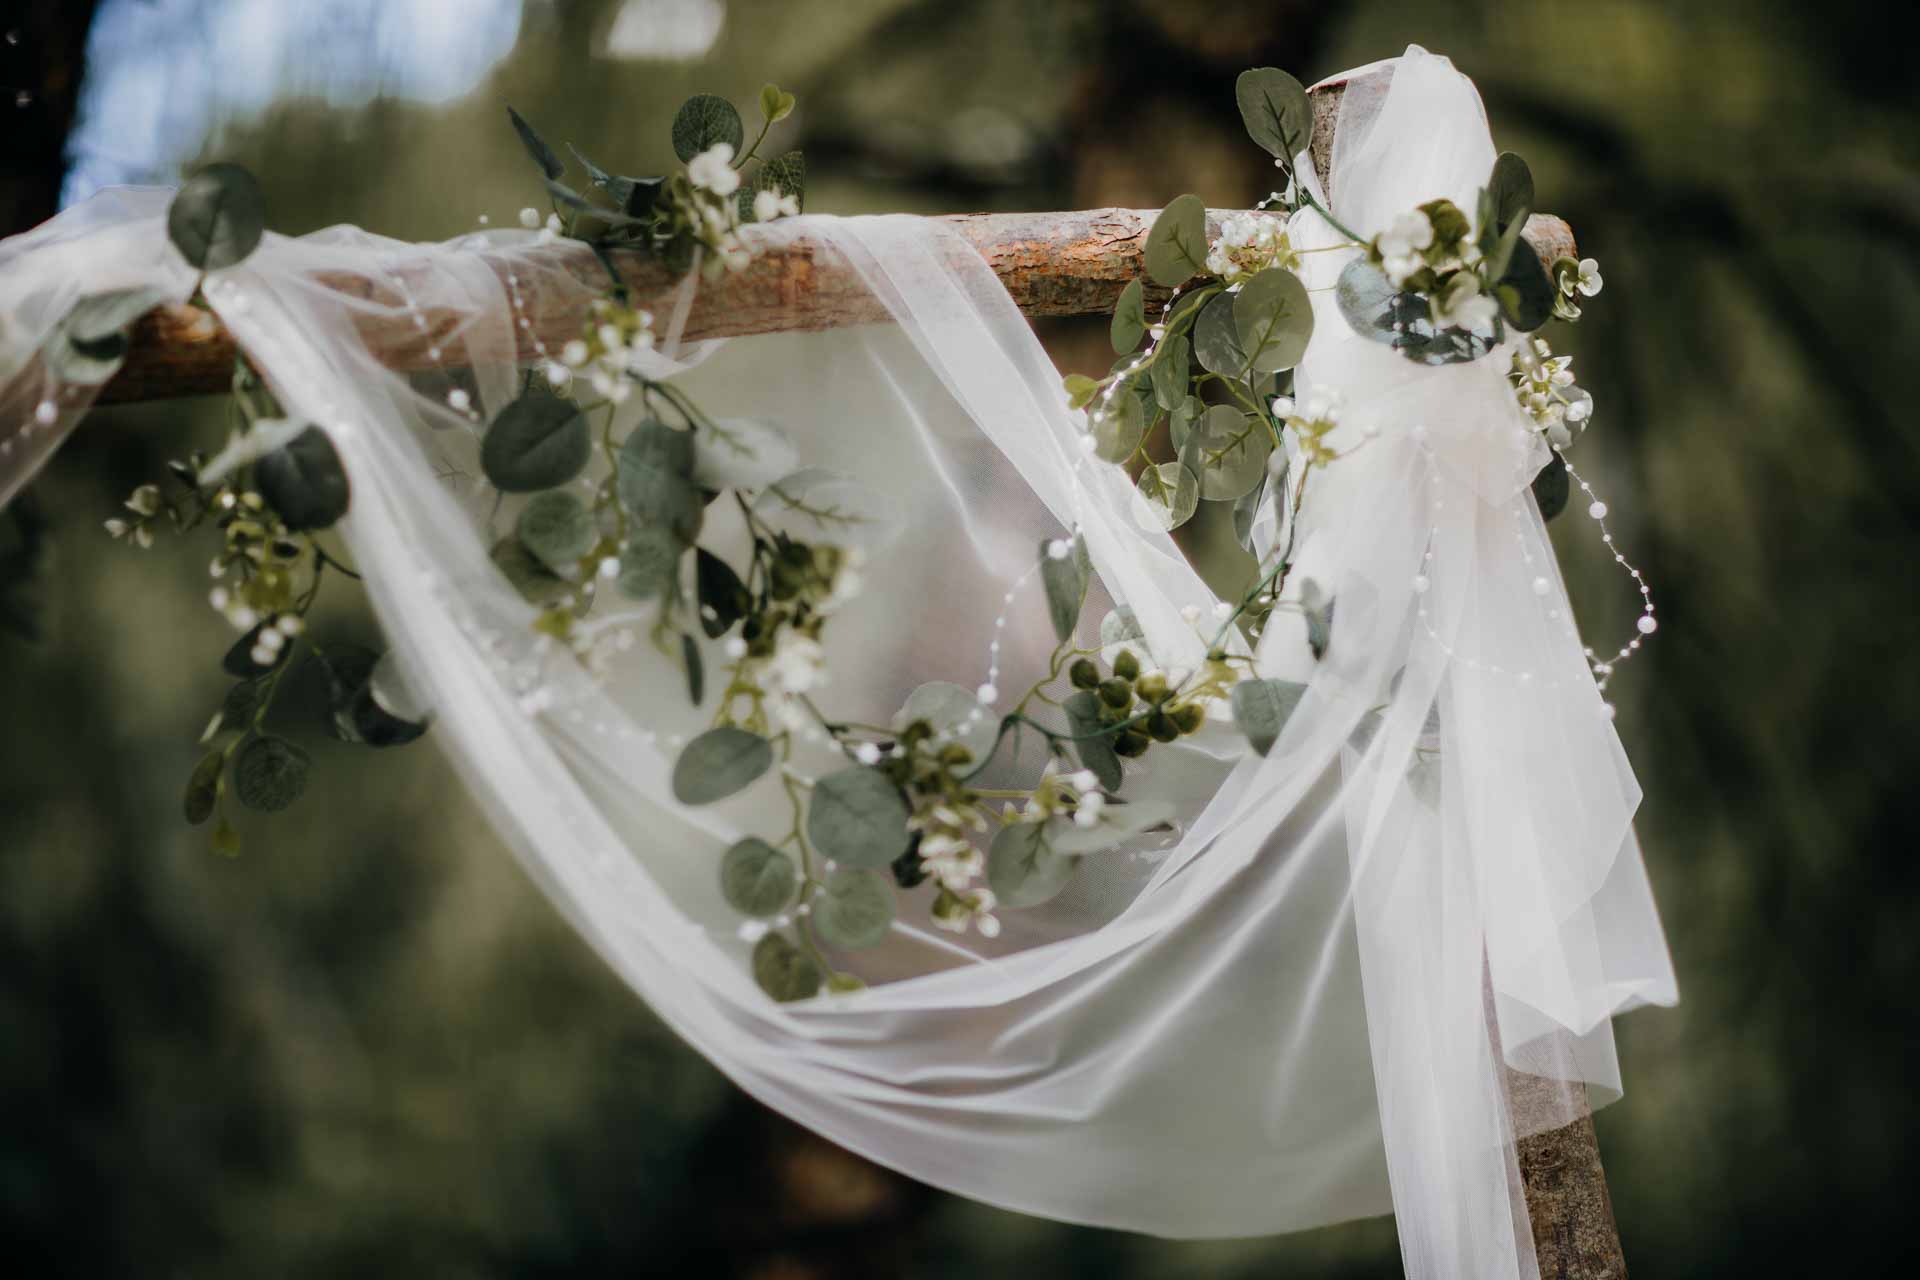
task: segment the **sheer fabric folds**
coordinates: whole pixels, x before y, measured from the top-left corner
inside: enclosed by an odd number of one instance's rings
[[[205,292],[287,409],[328,429],[354,485],[344,532],[393,647],[478,802],[558,909],[664,1020],[754,1095],[852,1149],[943,1188],[1029,1213],[1184,1237],[1262,1234],[1394,1211],[1411,1276],[1534,1276],[1512,1144],[1570,1112],[1509,1105],[1506,1067],[1610,1098],[1619,1091],[1610,1016],[1676,993],[1631,822],[1640,793],[1589,673],[1528,481],[1546,455],[1511,403],[1503,351],[1470,365],[1426,369],[1351,333],[1325,293],[1300,383],[1344,394],[1343,456],[1309,485],[1293,583],[1311,578],[1337,602],[1331,649],[1316,663],[1295,616],[1280,612],[1256,651],[1263,672],[1306,682],[1310,691],[1267,758],[1247,757],[1227,724],[1131,765],[1126,794],[1174,801],[1177,833],[1088,858],[1061,899],[1004,917],[995,941],[934,931],[916,900],[884,946],[844,958],[869,990],[778,1007],[757,991],[715,870],[736,838],[786,830],[786,803],[770,780],[730,803],[689,810],[667,786],[677,743],[711,719],[644,636],[652,606],[604,600],[590,623],[610,639],[592,669],[531,631],[533,615],[487,555],[514,515],[477,479],[478,425],[447,405],[450,387],[467,388],[483,422],[517,393],[517,299],[590,299],[591,267],[515,232],[416,246],[341,227],[296,240],[274,237]],[[807,217],[757,230],[763,238],[800,237],[865,283],[892,323],[709,343],[658,360],[708,412],[777,422],[808,466],[838,471],[871,514],[866,589],[826,630],[829,714],[882,724],[927,680],[1019,690],[1043,674],[1052,638],[1033,565],[1040,542],[1080,527],[1099,577],[1082,635],[1114,604],[1134,611],[1153,659],[1169,668],[1199,659],[1213,599],[1168,537],[1135,523],[1126,476],[1085,454],[1050,361],[990,270],[955,235],[924,219]],[[85,405],[48,384],[32,349],[79,295],[137,282],[187,296],[193,276],[165,245],[163,191],[107,194],[0,248],[0,497],[28,477]],[[1351,74],[1329,184],[1336,215],[1364,235],[1439,194],[1471,209],[1495,157],[1476,91],[1446,60],[1419,51]],[[366,335],[418,312],[461,318],[440,372],[403,377],[374,359]],[[1292,228],[1303,247],[1342,239],[1309,211]],[[1309,287],[1330,286],[1346,253],[1310,254]],[[744,535],[716,503],[705,540],[721,548]],[[835,761],[812,746],[796,762],[816,775]],[[1004,772],[1029,779],[1041,762],[1029,755]]]

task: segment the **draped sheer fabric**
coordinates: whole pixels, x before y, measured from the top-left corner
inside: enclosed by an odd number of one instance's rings
[[[289,412],[329,431],[354,485],[344,533],[394,650],[476,800],[557,908],[665,1021],[749,1092],[849,1148],[933,1184],[1022,1212],[1183,1237],[1263,1234],[1394,1211],[1411,1276],[1535,1276],[1513,1151],[1516,1137],[1566,1121],[1581,1083],[1602,1102],[1619,1092],[1610,1016],[1676,994],[1631,821],[1640,793],[1589,672],[1528,481],[1546,457],[1509,396],[1504,350],[1470,365],[1424,368],[1351,333],[1324,291],[1300,384],[1344,394],[1343,456],[1309,484],[1292,583],[1313,579],[1337,602],[1331,648],[1316,663],[1296,615],[1278,612],[1255,652],[1261,672],[1306,682],[1309,691],[1267,758],[1247,756],[1226,724],[1130,764],[1125,795],[1173,802],[1175,833],[1088,858],[1060,899],[1014,912],[995,941],[930,930],[916,898],[882,947],[843,958],[868,990],[776,1006],[757,989],[715,873],[720,852],[739,836],[785,829],[785,803],[771,784],[709,809],[677,805],[667,785],[677,741],[707,726],[674,667],[643,641],[592,670],[532,632],[534,614],[488,559],[514,512],[478,480],[477,427],[446,404],[447,378],[461,379],[485,419],[517,393],[515,292],[590,300],[560,249],[511,232],[418,246],[341,228],[267,244],[204,291]],[[982,682],[996,653],[1001,687],[1022,688],[1043,674],[1053,639],[1032,565],[1040,541],[1081,529],[1098,578],[1082,633],[1111,605],[1130,607],[1158,664],[1192,664],[1206,640],[1182,614],[1214,600],[1169,538],[1134,521],[1127,477],[1087,455],[1049,359],[991,271],[950,232],[922,219],[803,217],[752,230],[764,242],[797,236],[857,274],[893,319],[888,324],[707,343],[657,359],[707,411],[778,422],[808,465],[842,472],[871,495],[866,591],[826,629],[831,715],[884,724],[923,681]],[[107,194],[0,248],[2,497],[28,478],[86,406],[49,385],[31,350],[76,298],[105,288],[148,283],[185,298],[193,275],[165,245],[163,191]],[[1349,75],[1327,192],[1338,217],[1363,235],[1440,194],[1470,209],[1495,157],[1476,91],[1448,62],[1417,49]],[[441,375],[404,377],[381,366],[363,334],[414,309],[461,318]],[[1563,1106],[1512,1108],[1505,1067],[1556,1083]],[[606,602],[591,628],[644,627],[650,607]],[[1310,211],[1291,226],[1302,248],[1343,239]],[[1308,286],[1330,286],[1346,253],[1308,255]],[[715,507],[705,542],[732,551],[745,534]],[[827,747],[806,747],[795,762],[804,774],[833,767]],[[1030,780],[1042,762],[1032,753],[999,769]],[[379,300],[406,267],[407,307]],[[33,408],[52,395],[59,421],[37,424]]]

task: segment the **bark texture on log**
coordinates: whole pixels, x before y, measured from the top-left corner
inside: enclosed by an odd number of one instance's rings
[[[1158,211],[1109,208],[1082,212],[949,215],[938,219],[954,229],[987,261],[1024,314],[1037,317],[1101,314],[1111,309],[1128,282],[1141,274],[1145,237]],[[745,271],[699,286],[684,334],[690,340],[783,331],[807,331],[884,321],[885,311],[849,268],[805,240],[759,254]],[[137,324],[128,362],[99,398],[104,404],[223,392],[229,387],[235,352],[234,340],[214,318],[189,306],[157,309]],[[456,318],[429,313],[425,332],[405,318],[362,325],[369,346],[387,366],[407,372],[430,368],[429,350],[451,340]],[[533,335],[552,348],[576,335],[584,317],[575,308],[530,290],[523,295],[532,329],[522,332],[521,358],[533,358]],[[666,315],[679,280],[655,260],[622,250],[613,258],[638,303]],[[1336,82],[1314,89],[1315,124],[1311,155],[1324,185],[1344,85]],[[1534,214],[1523,235],[1544,263],[1575,253],[1572,230],[1559,218]],[[551,248],[554,263],[597,288],[605,270],[579,245],[561,244]],[[358,276],[324,277],[326,284],[354,297],[373,298],[404,311],[404,295]],[[1149,288],[1149,300],[1165,294]],[[1221,210],[1208,215],[1216,226]]]

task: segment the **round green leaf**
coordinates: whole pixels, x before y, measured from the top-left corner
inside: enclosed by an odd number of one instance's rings
[[[1536,330],[1552,317],[1556,292],[1548,273],[1531,247],[1522,245],[1512,253],[1505,273],[1493,290],[1503,316],[1514,328],[1526,333]]]
[[[182,184],[168,209],[168,237],[191,266],[200,271],[213,271],[240,263],[257,247],[265,228],[265,199],[254,177],[241,166],[222,163],[208,166]]]
[[[593,449],[589,424],[576,405],[537,384],[507,405],[488,427],[482,444],[481,465],[488,480],[502,492],[523,493],[553,488],[574,479],[585,466]]]
[[[263,456],[254,464],[254,482],[261,495],[293,531],[326,529],[347,513],[350,503],[350,485],[342,463],[330,440],[319,427],[310,426],[286,445]]]
[[[692,479],[695,453],[693,434],[650,419],[639,423],[628,435],[619,452],[618,497],[629,515],[641,524],[673,533],[685,545],[691,545],[699,533],[704,504]]]
[[[1241,346],[1249,368],[1258,373],[1273,373],[1295,367],[1304,355],[1313,330],[1313,314],[1307,290],[1300,278],[1290,271],[1274,268],[1259,272],[1233,296],[1233,315]]]
[[[1157,403],[1161,409],[1171,410],[1179,406],[1189,394],[1191,343],[1184,333],[1164,340],[1164,349],[1157,354],[1150,375]]]
[[[792,901],[799,882],[799,870],[789,856],[760,839],[749,837],[731,846],[723,856],[720,868],[720,880],[723,897],[735,909],[749,916],[764,918],[776,915]]]
[[[636,600],[652,599],[669,591],[676,577],[680,560],[686,549],[683,543],[668,530],[642,527],[635,530],[622,551],[617,585],[622,592]]]
[[[1205,205],[1197,195],[1183,194],[1170,203],[1156,219],[1147,237],[1144,253],[1146,272],[1153,282],[1164,287],[1175,287],[1203,271],[1208,251]]]
[[[1075,740],[1073,746],[1083,766],[1092,771],[1103,788],[1109,791],[1118,791],[1123,783],[1123,772],[1119,757],[1113,746],[1113,735],[1099,732],[1105,727],[1100,717],[1100,704],[1095,694],[1088,690],[1081,690],[1069,696],[1062,704]]]
[[[723,726],[703,732],[687,744],[676,761],[672,776],[672,790],[677,800],[686,805],[701,805],[714,802],[737,793],[770,769],[773,762],[773,748],[765,738],[734,726]]]
[[[679,109],[672,123],[672,145],[680,161],[689,161],[718,142],[729,142],[738,158],[743,140],[743,125],[736,109],[726,99],[710,94],[699,94],[688,99]]]
[[[1145,335],[1146,325],[1143,284],[1137,277],[1126,286],[1115,308],[1110,325],[1110,339],[1116,352],[1123,355],[1134,352]]]
[[[1236,318],[1234,295],[1224,292],[1211,299],[1200,313],[1193,330],[1194,353],[1200,364],[1209,371],[1237,380],[1247,373],[1247,354],[1242,344]]]
[[[1533,208],[1535,196],[1534,181],[1527,163],[1515,153],[1505,152],[1498,156],[1491,172],[1487,187],[1496,229],[1501,231]]]
[[[1050,846],[1045,826],[1037,823],[1018,822],[1001,828],[989,848],[987,863],[988,885],[1001,905],[1016,909],[1039,905],[1056,896],[1070,880],[1077,865],[1077,859],[1059,854]]]
[[[820,969],[813,959],[779,933],[769,933],[755,946],[751,959],[751,968],[756,984],[770,997],[779,1003],[807,999],[817,994],[823,981]]]
[[[830,874],[821,890],[810,899],[810,919],[816,934],[822,942],[839,949],[854,950],[874,946],[885,940],[895,915],[895,902],[887,878],[872,871],[841,869]]]
[[[1090,413],[1089,426],[1095,442],[1094,454],[1105,462],[1122,463],[1131,457],[1144,437],[1147,425],[1140,399],[1123,386],[1113,391],[1104,401],[1104,406]]]
[[[1304,87],[1292,76],[1276,68],[1262,67],[1242,72],[1235,85],[1236,101],[1246,128],[1255,143],[1277,158],[1291,165],[1299,153],[1308,149],[1313,123],[1312,108]]]
[[[554,574],[529,551],[517,536],[508,536],[497,542],[490,552],[491,559],[514,588],[526,599],[535,604],[549,604],[570,590],[572,584]]]
[[[1273,445],[1271,433],[1263,421],[1231,405],[1214,405],[1175,443],[1183,463],[1198,477],[1201,498],[1211,500],[1234,500],[1253,490],[1263,481]]]
[[[190,776],[183,798],[183,813],[186,821],[193,826],[203,823],[212,815],[218,796],[219,785],[226,759],[224,751],[215,750],[206,754],[198,763]]]
[[[599,531],[593,512],[578,498],[568,491],[552,490],[535,494],[521,511],[516,528],[518,538],[536,558],[557,573],[571,572],[599,541]]]
[[[239,752],[234,762],[234,786],[239,799],[250,808],[270,812],[285,809],[297,799],[304,789],[310,762],[306,752],[285,739],[270,735],[253,737]]]
[[[1343,316],[1357,335],[1387,343],[1392,340],[1391,305],[1399,292],[1380,268],[1364,258],[1355,258],[1344,267],[1335,284],[1336,302]]]
[[[1257,755],[1266,756],[1306,692],[1307,685],[1278,679],[1248,679],[1235,685],[1230,699],[1235,720]]]
[[[1052,539],[1041,542],[1040,551],[1040,570],[1051,620],[1058,639],[1064,642],[1072,637],[1080,614],[1088,583],[1088,575],[1082,562],[1080,550],[1085,544],[1075,537],[1076,551],[1056,560],[1047,552]]]
[[[906,825],[909,814],[907,803],[894,782],[874,769],[856,766],[835,772],[819,780],[814,789],[807,821],[807,837],[824,856],[852,867],[877,869],[885,867],[905,850],[910,840]]]
[[[1196,512],[1200,490],[1198,478],[1189,467],[1177,461],[1145,467],[1138,479],[1131,504],[1135,520],[1141,527],[1150,531],[1169,531],[1185,523]]]

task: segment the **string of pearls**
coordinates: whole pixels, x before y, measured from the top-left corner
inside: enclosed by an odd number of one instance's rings
[[[1410,434],[1425,458],[1429,493],[1429,529],[1420,572],[1413,577],[1412,586],[1417,598],[1416,615],[1429,639],[1451,660],[1495,676],[1511,676],[1523,684],[1533,683],[1536,673],[1527,670],[1511,671],[1503,666],[1458,653],[1436,630],[1426,598],[1433,587],[1426,567],[1435,559],[1435,544],[1439,536],[1439,512],[1444,508],[1440,471],[1432,450],[1429,433],[1424,425],[1415,425]],[[1609,509],[1589,483],[1568,463],[1568,475],[1588,500],[1587,514],[1599,527],[1603,541],[1617,562],[1633,580],[1642,597],[1642,612],[1635,625],[1638,633],[1607,660],[1600,660],[1591,646],[1583,649],[1598,690],[1603,694],[1618,665],[1632,657],[1659,627],[1651,591],[1642,571],[1620,552],[1605,519]],[[1552,580],[1543,574],[1531,574],[1535,563],[1528,535],[1531,529],[1525,497],[1517,495],[1508,508],[1514,519],[1513,531],[1533,593],[1544,599],[1552,594]],[[1560,626],[1565,635],[1578,641],[1578,632],[1571,618],[1556,604],[1546,608],[1546,620]],[[1558,680],[1547,682],[1548,689],[1562,687]],[[1609,718],[1615,712],[1611,703],[1604,704]]]

